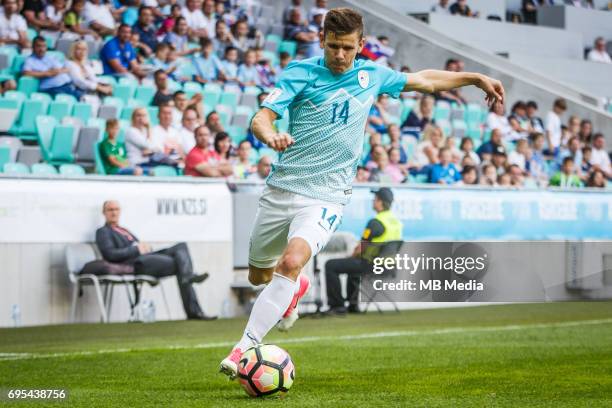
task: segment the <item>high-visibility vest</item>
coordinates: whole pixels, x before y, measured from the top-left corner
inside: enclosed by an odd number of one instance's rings
[[[379,236],[372,239],[371,242],[377,243],[378,242],[383,242],[401,240],[403,226],[401,221],[389,210],[385,210],[378,213],[375,217],[383,226],[384,230],[383,234]]]

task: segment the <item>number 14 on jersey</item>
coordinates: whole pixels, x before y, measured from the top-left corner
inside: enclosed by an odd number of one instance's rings
[[[342,121],[345,126],[348,120],[349,114],[349,101],[347,100],[342,103],[333,103],[332,108],[332,115],[331,124]]]

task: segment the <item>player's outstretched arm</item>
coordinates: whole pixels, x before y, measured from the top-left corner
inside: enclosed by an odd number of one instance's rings
[[[489,105],[498,100],[503,102],[505,97],[504,87],[500,81],[479,73],[467,72],[454,72],[438,70],[425,70],[407,75],[407,81],[403,91],[417,91],[425,93],[432,93],[449,90],[460,87],[473,85],[483,90],[486,94],[486,100]]]
[[[276,151],[281,152],[285,150],[294,143],[292,137],[286,133],[280,133],[275,130],[273,124],[277,117],[276,113],[270,109],[264,107],[257,112],[251,123],[251,128],[256,138]]]

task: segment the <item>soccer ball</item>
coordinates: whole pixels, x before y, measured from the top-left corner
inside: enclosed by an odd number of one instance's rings
[[[279,347],[274,345],[260,344],[246,350],[242,355],[238,365],[238,374],[239,380],[244,389],[250,396],[257,397],[267,396],[278,393],[283,394],[287,392],[292,385],[295,377],[294,369],[294,365],[288,353]]]

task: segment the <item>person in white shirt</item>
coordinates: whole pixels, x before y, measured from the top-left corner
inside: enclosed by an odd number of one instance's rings
[[[143,107],[134,109],[131,118],[131,125],[126,132],[125,138],[125,142],[128,160],[131,165],[143,167],[149,165],[155,155],[163,154],[163,146],[155,141],[152,136],[149,117],[147,110]]]
[[[560,147],[562,140],[562,122],[560,117],[567,109],[567,104],[564,98],[557,98],[554,102],[552,111],[548,112],[546,119],[546,137],[548,149],[550,154],[554,154],[554,150]]]
[[[89,27],[100,35],[103,36],[114,35],[116,23],[110,9],[109,5],[101,3],[101,0],[91,0],[86,3],[84,10],[84,20]]]
[[[185,159],[185,152],[180,142],[179,130],[172,126],[173,108],[172,106],[168,104],[160,105],[158,114],[159,124],[152,128],[152,138],[154,144],[163,146],[163,153],[172,159],[181,162]]]
[[[448,0],[439,0],[439,4],[432,6],[431,11],[437,13],[447,14],[450,15],[450,11],[449,2]]]
[[[508,158],[508,165],[516,165],[523,171],[527,170],[526,169],[527,156],[529,155],[529,145],[527,139],[521,139],[517,141],[515,150],[509,153]]]
[[[208,33],[208,37],[212,39],[215,37],[216,31],[215,4],[215,0],[204,0],[202,8],[202,13],[204,18],[206,22],[206,29]]]
[[[21,48],[29,48],[30,46],[27,36],[27,25],[25,20],[18,12],[18,5],[17,0],[3,0],[2,3],[3,7],[0,11],[0,45],[9,45],[14,44]]]
[[[599,167],[599,169],[603,171],[607,178],[612,178],[612,170],[610,158],[609,154],[606,150],[605,145],[605,138],[602,133],[598,133],[594,135],[592,146],[592,153],[590,161],[591,165]]]
[[[184,152],[189,152],[195,147],[196,143],[194,135],[195,129],[200,125],[197,110],[192,107],[188,107],[184,112],[182,116],[182,125],[179,131],[179,139],[182,146]]]
[[[193,38],[200,38],[209,37],[208,28],[208,19],[204,15],[201,9],[201,0],[186,0],[186,6],[182,8],[181,13],[186,20],[189,27],[189,36]]]
[[[104,95],[112,95],[112,90],[111,85],[100,82],[97,77],[92,63],[88,58],[88,46],[86,41],[82,40],[78,40],[71,45],[69,55],[69,59],[66,64],[72,81],[76,87],[88,93],[100,93]]]
[[[589,51],[587,58],[588,61],[604,63],[608,63],[608,64],[612,63],[612,59],[608,53],[606,49],[606,45],[605,41],[602,37],[598,37],[595,41],[594,48]]]
[[[508,142],[514,140],[513,134],[513,130],[505,114],[505,108],[503,102],[497,101],[491,106],[486,122],[486,128],[492,131],[495,129],[499,129],[505,142]]]

